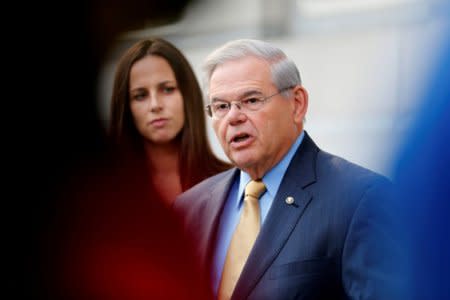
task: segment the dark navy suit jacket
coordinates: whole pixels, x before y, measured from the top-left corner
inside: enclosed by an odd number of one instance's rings
[[[343,159],[320,150],[306,132],[303,141],[293,158],[285,174],[275,198],[235,288],[232,299],[375,299],[384,300],[382,291],[389,282],[389,275],[386,267],[378,258],[376,249],[383,247],[380,243],[387,233],[379,225],[381,212],[387,199],[390,182],[382,176]],[[221,215],[230,187],[239,173],[239,169],[232,169],[207,179],[179,196],[174,205],[176,212],[180,213],[187,233],[193,238],[196,249],[205,271],[210,275],[212,259],[216,243],[216,237]],[[290,205],[284,200],[288,197],[293,197],[296,201]]]

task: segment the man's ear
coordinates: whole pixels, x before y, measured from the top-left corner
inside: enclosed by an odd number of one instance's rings
[[[307,112],[308,104],[308,93],[304,87],[300,85],[296,85],[293,89],[294,99],[294,120],[296,124],[300,124],[302,123]]]

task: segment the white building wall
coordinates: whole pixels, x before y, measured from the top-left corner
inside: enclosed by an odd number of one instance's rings
[[[376,6],[373,1],[367,1],[368,6],[352,11],[350,6],[343,6],[339,9],[330,10],[310,9],[316,4],[346,3],[351,4],[353,0],[304,2],[284,1],[284,5],[291,5],[294,9],[304,8],[286,15],[288,25],[282,34],[272,35],[265,29],[263,15],[266,19],[269,15],[264,10],[268,1],[246,1],[243,7],[240,1],[211,1],[198,1],[186,14],[185,18],[177,24],[160,28],[129,33],[126,37],[136,39],[156,35],[164,37],[175,43],[187,56],[199,78],[203,76],[200,70],[202,61],[210,51],[228,40],[238,38],[258,38],[273,42],[281,48],[297,63],[305,87],[309,92],[310,100],[305,128],[321,148],[389,176],[391,159],[415,110],[418,96],[426,83],[427,75],[434,63],[434,57],[439,48],[439,39],[449,26],[449,17],[438,14],[441,1],[415,0],[384,0],[385,7]],[[101,117],[107,121],[107,110],[115,62],[112,58],[105,66],[99,94]],[[226,158],[210,126],[209,132],[213,147],[221,157]],[[309,5],[309,16],[305,10],[305,3]]]

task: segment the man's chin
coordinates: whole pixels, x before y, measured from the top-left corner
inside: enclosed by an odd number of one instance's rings
[[[238,154],[240,155],[235,155],[230,159],[235,166],[244,171],[247,172],[247,170],[254,168],[256,161],[255,157],[250,155],[246,155]]]

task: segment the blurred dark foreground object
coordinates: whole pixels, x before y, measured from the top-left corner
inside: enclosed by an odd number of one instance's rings
[[[67,199],[72,206],[65,205],[65,210],[60,210],[50,235],[41,242],[42,247],[41,272],[45,279],[43,293],[50,299],[88,299],[111,300],[128,299],[132,300],[149,299],[209,299],[208,284],[203,279],[190,247],[190,241],[181,235],[178,221],[162,202],[158,201],[158,196],[148,184],[147,176],[139,166],[132,167],[132,163],[119,162],[88,174],[82,184],[75,180],[72,198]]]
[[[17,299],[206,299],[209,294],[201,276],[196,275],[196,265],[190,254],[190,248],[171,213],[160,202],[139,162],[124,161],[119,154],[112,151],[102,126],[97,106],[98,79],[104,57],[118,34],[147,25],[169,23],[180,17],[185,7],[193,1],[94,0],[59,3],[36,2],[12,4],[8,11],[13,17],[7,27],[14,29],[11,39],[7,38],[12,49],[15,65],[8,74],[12,84],[7,87],[15,92],[12,101],[7,101],[12,107],[14,124],[6,127],[8,141],[3,143],[8,154],[3,156],[8,167],[5,172],[8,178],[6,195],[12,195],[6,206],[8,228],[6,245],[7,255],[7,290]]]

